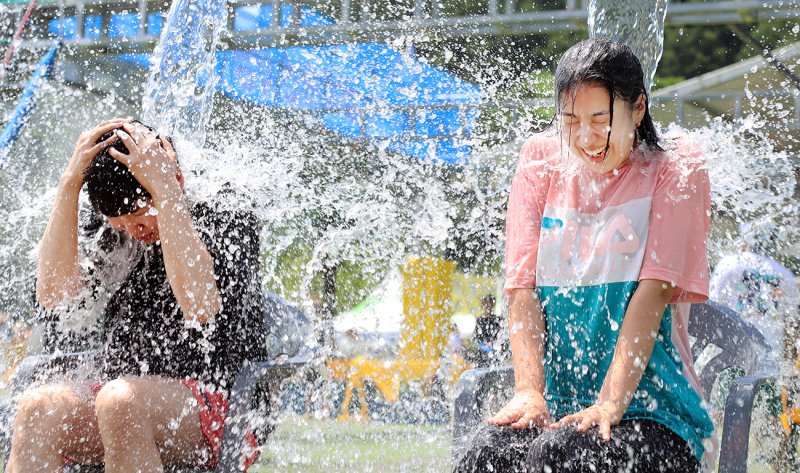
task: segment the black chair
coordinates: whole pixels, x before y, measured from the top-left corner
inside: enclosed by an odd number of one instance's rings
[[[698,375],[705,393],[710,393],[716,379],[722,371],[731,368],[743,371],[745,376],[734,380],[730,388],[725,405],[722,439],[720,449],[719,473],[737,473],[746,471],[751,420],[754,401],[759,388],[764,384],[777,381],[777,367],[765,362],[766,354],[772,350],[763,335],[751,325],[741,319],[737,313],[717,303],[709,302],[692,305],[688,330],[694,341],[692,345],[692,353],[695,359],[709,346],[714,346],[718,352],[699,369]],[[471,435],[488,415],[500,409],[513,395],[514,375],[512,366],[469,370],[464,373],[457,384],[453,427],[453,454],[455,459],[467,446]]]
[[[303,313],[275,294],[265,293],[264,321],[267,329],[267,348],[269,359],[265,361],[247,361],[235,378],[229,397],[229,409],[226,419],[218,464],[214,470],[191,468],[172,467],[165,470],[174,473],[195,473],[218,472],[228,473],[241,471],[243,433],[254,429],[258,442],[263,444],[272,427],[266,419],[270,418],[272,400],[279,383],[311,362],[314,356],[311,323]],[[36,380],[53,374],[90,366],[98,352],[83,352],[32,356],[25,358],[18,369],[11,386],[12,393],[19,394]],[[105,470],[100,466],[69,465],[64,471],[71,473],[101,473]],[[11,425],[13,406],[5,406],[3,414],[5,425]],[[4,459],[7,459],[11,440],[6,438]],[[253,419],[259,419],[260,425],[253,426]]]

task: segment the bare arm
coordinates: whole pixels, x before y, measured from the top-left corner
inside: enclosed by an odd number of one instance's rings
[[[545,386],[543,365],[544,361],[544,348],[546,336],[546,328],[543,313],[538,299],[532,289],[514,289],[509,296],[509,325],[510,339],[515,377],[515,392],[526,391],[543,396]]]
[[[488,422],[499,426],[510,424],[515,428],[522,429],[532,424],[543,425],[552,422],[544,398],[545,381],[544,376],[544,355],[546,336],[546,327],[543,311],[533,289],[513,289],[509,295],[509,329],[515,379],[515,394],[511,401]]]
[[[36,298],[45,308],[54,309],[64,304],[78,295],[82,288],[78,260],[78,199],[80,187],[62,178],[58,186],[56,197],[45,232],[40,242],[38,256],[38,268],[36,284]]]
[[[127,166],[139,183],[146,188],[153,198],[153,205],[158,212],[157,219],[167,278],[185,319],[203,324],[215,316],[223,306],[215,278],[213,260],[195,228],[185,201],[174,151],[168,141],[159,142],[156,136],[139,132],[130,123],[122,127],[129,133],[117,132],[129,152],[127,155],[113,149],[109,150],[110,155]]]
[[[584,431],[597,426],[604,439],[609,440],[611,426],[618,424],[629,405],[637,389],[651,356],[662,317],[675,289],[670,283],[657,280],[642,280],[633,295],[626,311],[609,370],[606,375],[595,405],[577,413],[563,418],[553,426],[576,424],[579,430]]]
[[[621,419],[638,387],[645,369],[649,362],[663,314],[674,292],[674,287],[666,282],[655,280],[642,280],[633,296],[626,312],[611,364],[598,397],[598,404],[605,405],[615,409],[615,418]]]
[[[214,275],[214,267],[212,258],[195,228],[181,191],[177,187],[171,194],[154,197],[158,215],[159,232],[164,258],[164,263],[169,282],[186,320],[193,320],[203,324],[216,315],[222,308],[221,300]]]
[[[121,118],[103,122],[95,128],[81,134],[69,163],[60,178],[53,207],[43,236],[39,244],[36,289],[36,300],[46,308],[53,309],[62,306],[78,295],[82,288],[78,251],[78,215],[79,195],[83,182],[83,173],[98,153],[113,142],[116,136],[96,145],[97,140],[105,134],[125,122]]]

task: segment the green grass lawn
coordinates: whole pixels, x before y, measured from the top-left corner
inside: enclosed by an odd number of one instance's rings
[[[446,472],[450,470],[450,428],[446,425],[439,426],[371,423],[339,422],[332,420],[315,420],[297,416],[290,416],[283,419],[279,427],[273,434],[254,471],[261,473],[316,473],[407,472],[421,473],[436,472]]]

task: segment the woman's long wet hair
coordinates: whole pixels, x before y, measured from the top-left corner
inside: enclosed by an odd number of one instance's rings
[[[610,129],[613,124],[613,106],[615,98],[619,98],[632,108],[641,94],[645,94],[645,114],[636,131],[637,143],[642,143],[650,149],[661,150],[660,140],[649,110],[649,99],[644,84],[644,74],[640,61],[628,46],[608,38],[596,37],[579,42],[566,51],[557,65],[555,77],[556,116],[560,113],[564,97],[568,94],[574,96],[580,88],[587,85],[598,86],[606,89],[610,98],[610,123],[606,147],[608,149],[611,134]]]

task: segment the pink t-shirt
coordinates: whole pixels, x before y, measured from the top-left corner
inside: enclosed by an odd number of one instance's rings
[[[556,137],[536,136],[525,143],[521,151],[516,174],[513,180],[506,221],[506,272],[505,289],[537,287],[537,265],[543,213],[546,205],[573,209],[582,214],[596,214],[611,206],[618,206],[644,198],[651,200],[647,233],[638,280],[655,279],[669,282],[677,287],[672,303],[707,301],[709,272],[706,251],[706,238],[710,224],[710,189],[708,176],[698,149],[682,137],[667,137],[664,141],[673,148],[664,154],[646,154],[637,149],[618,171],[602,175],[590,174],[577,168],[573,163],[564,163],[567,154]],[[591,252],[593,244],[615,245],[615,241],[603,241],[603,235],[583,233],[578,243],[580,252]]]

